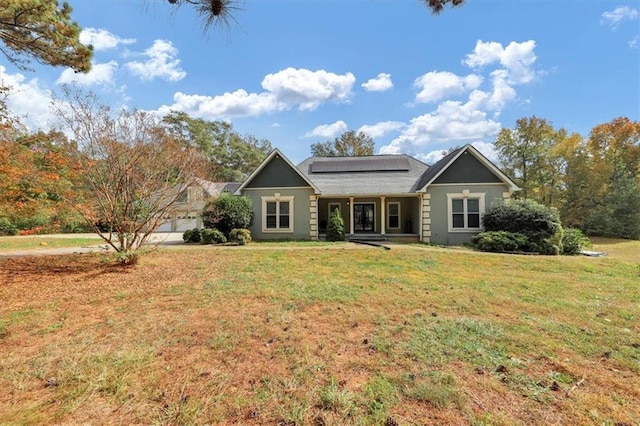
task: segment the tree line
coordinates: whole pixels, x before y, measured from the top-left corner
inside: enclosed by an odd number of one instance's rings
[[[613,237],[640,239],[640,122],[624,117],[616,118],[609,122],[595,126],[586,138],[576,133],[569,134],[564,128],[556,129],[550,121],[533,116],[519,119],[513,129],[505,128],[500,131],[494,145],[502,168],[522,189],[514,195],[518,198],[533,200],[559,210],[564,225],[582,229],[586,234]]]

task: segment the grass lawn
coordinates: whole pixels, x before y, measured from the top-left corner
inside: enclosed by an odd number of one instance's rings
[[[63,238],[41,235],[37,236],[6,236],[0,237],[0,251],[23,250],[28,250],[42,248],[53,248],[76,247],[101,244],[103,242],[97,235],[94,237],[78,237],[66,236]]]
[[[309,250],[259,249],[164,249],[144,255],[138,266],[122,270],[106,264],[100,254],[0,260],[0,424],[90,424],[397,425],[454,424],[493,425],[565,424],[640,425],[640,250],[637,242],[599,240],[593,249],[610,252],[603,258],[496,255],[426,247],[348,249],[340,246]]]

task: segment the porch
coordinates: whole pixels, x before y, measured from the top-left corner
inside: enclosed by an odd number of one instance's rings
[[[374,197],[369,196],[365,197],[320,197],[316,200],[317,234],[317,239],[324,239],[326,235],[326,230],[330,215],[336,210],[340,211],[345,227],[345,231],[349,240],[388,241],[420,241],[420,235],[421,205],[419,196],[392,196],[382,195]]]

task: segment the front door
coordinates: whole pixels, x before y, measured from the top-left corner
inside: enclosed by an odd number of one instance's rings
[[[354,204],[354,232],[374,232],[374,212],[375,208],[373,203],[364,203],[360,204]]]

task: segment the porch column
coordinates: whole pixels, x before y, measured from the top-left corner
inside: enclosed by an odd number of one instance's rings
[[[349,197],[349,214],[350,230],[349,232],[352,236],[354,233],[354,197]]]
[[[431,234],[431,217],[430,215],[431,211],[430,198],[430,194],[424,193],[422,200],[422,220],[421,227],[422,241],[430,244]]]
[[[386,220],[385,213],[385,196],[381,196],[380,198],[381,202],[381,228],[381,235],[384,235],[386,231],[385,228]]]
[[[317,195],[309,195],[310,203],[310,236],[311,240],[318,240],[317,216]]]

